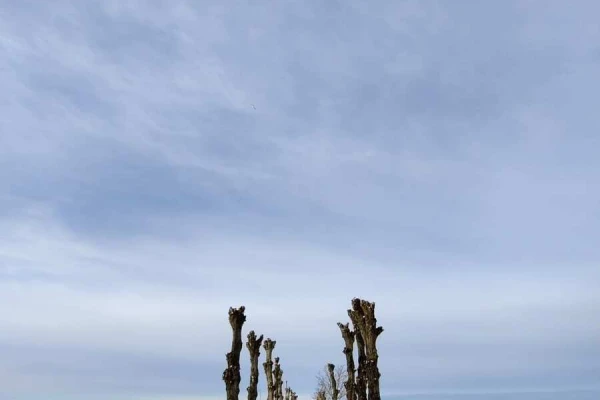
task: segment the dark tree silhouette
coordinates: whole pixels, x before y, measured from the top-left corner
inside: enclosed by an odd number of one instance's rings
[[[256,400],[258,395],[258,388],[259,372],[258,361],[260,354],[260,348],[262,344],[263,338],[262,334],[258,339],[254,331],[250,331],[247,337],[248,341],[247,340],[246,346],[249,350],[251,365],[250,381],[249,385],[247,389],[248,395],[248,400]]]
[[[267,337],[263,344],[266,354],[266,360],[263,364],[264,369],[267,383],[267,400],[274,400],[275,390],[275,381],[274,377],[273,368],[272,353],[276,345],[276,341],[274,341]]]
[[[366,382],[368,389],[368,400],[381,400],[379,383],[380,375],[378,368],[378,354],[376,346],[376,340],[383,331],[383,327],[377,326],[377,320],[375,316],[375,303],[356,298],[352,300],[352,309],[347,311],[353,323],[358,344],[358,334],[359,332],[363,348],[362,354],[364,358],[361,360],[360,344],[359,347],[359,376],[362,368],[362,377]]]
[[[338,323],[345,345],[343,351],[346,358],[346,381],[344,384],[347,400],[355,400],[355,364],[353,355],[355,338],[355,333],[349,328],[349,324]]]
[[[227,366],[223,373],[223,378],[226,386],[227,400],[238,400],[240,390],[239,388],[241,380],[240,367],[240,354],[243,346],[241,336],[242,328],[246,318],[244,312],[246,307],[242,306],[240,308],[236,309],[232,307],[229,310],[229,320],[233,333],[231,351],[226,354]]]

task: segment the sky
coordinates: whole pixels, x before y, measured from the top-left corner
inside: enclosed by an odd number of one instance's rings
[[[598,396],[584,390],[600,390],[600,186],[599,134],[600,4],[593,0],[445,1],[282,1],[1,0],[0,9],[0,279],[0,400],[215,400],[225,398],[221,376],[232,337],[226,314],[230,306],[246,305],[244,336],[251,330],[276,340],[285,380],[305,399],[310,398],[318,371],[328,362],[343,364],[343,342],[336,323],[348,321],[346,311],[353,296],[376,301],[378,321],[385,329],[379,340],[381,390],[390,399],[409,394],[454,395],[475,400],[473,393],[544,391],[495,399],[587,400]],[[243,353],[242,399],[248,382],[247,353]]]

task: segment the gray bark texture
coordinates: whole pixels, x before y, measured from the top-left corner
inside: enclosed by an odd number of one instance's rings
[[[263,364],[264,369],[267,383],[267,400],[274,400],[275,390],[275,381],[274,377],[273,368],[272,353],[277,343],[269,338],[264,341],[263,346],[265,350],[266,354],[266,360]]]
[[[380,374],[378,368],[378,354],[376,344],[376,340],[383,331],[383,328],[377,326],[377,320],[375,316],[375,303],[356,298],[352,300],[352,309],[347,311],[353,323],[359,349],[359,373],[366,384],[368,391],[368,400],[381,400],[380,389]],[[360,334],[360,343],[359,342],[359,332]],[[365,400],[360,398],[358,400]]]
[[[231,351],[226,354],[227,366],[223,373],[223,379],[226,386],[227,400],[238,400],[240,390],[239,388],[241,380],[240,367],[240,354],[243,346],[241,336],[242,328],[246,318],[244,312],[246,307],[242,306],[240,308],[236,309],[232,307],[229,310],[229,320],[233,333]]]
[[[275,388],[274,399],[277,400],[283,400],[283,371],[279,362],[279,357],[276,357],[275,360],[274,374],[275,380]]]
[[[351,308],[348,313],[353,325],[358,355],[358,368],[355,381],[355,392],[356,400],[368,400],[367,395],[366,359],[366,355],[365,344],[362,333],[359,328],[362,316]]]
[[[335,365],[330,363],[327,365],[329,376],[330,382],[332,389],[332,400],[338,400],[339,398],[339,391],[337,385],[337,383],[335,377]]]
[[[356,400],[355,389],[355,364],[353,355],[355,338],[355,333],[349,328],[349,324],[338,323],[345,345],[343,350],[346,360],[347,379],[344,385],[346,392],[346,396],[347,400]]]
[[[259,372],[258,361],[260,354],[260,348],[262,344],[263,338],[262,334],[258,339],[254,331],[251,331],[248,335],[246,345],[250,355],[251,368],[250,379],[249,385],[247,389],[248,396],[248,400],[256,400],[258,395],[258,388]]]

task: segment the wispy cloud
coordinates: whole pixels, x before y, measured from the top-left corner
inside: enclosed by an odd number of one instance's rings
[[[597,206],[599,202],[596,113],[600,35],[595,2],[508,1],[499,3],[418,1],[382,2],[369,8],[359,3],[295,2],[227,5],[217,2],[163,1],[37,2],[8,1],[0,12],[0,103],[0,263],[0,346],[4,355],[0,365],[0,397],[13,399],[86,398],[169,399],[219,395],[229,332],[225,317],[228,306],[246,304],[249,327],[276,339],[288,382],[300,393],[311,393],[314,373],[327,361],[343,362],[336,322],[343,320],[351,296],[375,299],[385,332],[381,339],[382,385],[386,393],[538,388],[584,388],[598,384],[600,285]]]

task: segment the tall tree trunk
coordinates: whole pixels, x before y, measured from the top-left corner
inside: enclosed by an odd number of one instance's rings
[[[349,328],[349,324],[338,323],[345,345],[343,352],[346,358],[347,374],[347,380],[344,384],[346,391],[346,396],[347,400],[356,400],[355,389],[355,364],[353,355],[354,347],[355,335],[353,331]]]
[[[248,395],[248,400],[256,400],[258,395],[258,389],[257,389],[259,377],[259,372],[258,361],[260,354],[260,348],[262,344],[263,338],[262,334],[258,339],[254,331],[251,331],[247,337],[248,340],[246,344],[250,354],[251,368],[250,381],[249,385],[247,389]]]
[[[375,316],[375,303],[373,303],[355,298],[352,301],[352,310],[349,310],[349,314],[355,327],[355,331],[360,333],[364,348],[364,360],[363,364],[368,390],[368,400],[381,400],[379,383],[380,375],[378,368],[378,354],[376,346],[376,341],[378,337],[383,331],[383,327],[377,327],[377,320]]]
[[[272,353],[275,347],[276,342],[268,338],[264,341],[263,346],[265,350],[266,354],[266,360],[263,364],[264,369],[267,382],[267,400],[274,400],[275,388],[273,372],[273,368]]]
[[[283,400],[283,392],[282,388],[283,384],[283,372],[281,368],[281,366],[279,362],[279,357],[276,357],[275,360],[274,374],[275,380],[275,392],[274,396],[275,400]]]
[[[246,307],[242,306],[240,308],[236,309],[232,307],[229,310],[229,320],[233,333],[231,350],[232,351],[226,354],[227,366],[223,373],[223,378],[226,386],[227,400],[238,400],[240,390],[239,388],[241,379],[240,370],[240,354],[243,346],[241,336],[242,328],[246,318],[244,312]]]
[[[351,308],[348,313],[353,325],[355,338],[358,351],[358,368],[355,386],[355,394],[357,400],[367,400],[367,380],[368,378],[366,372],[366,353],[364,337],[359,327],[361,321],[362,315]]]
[[[332,400],[338,400],[339,398],[339,392],[334,372],[335,370],[335,365],[330,363],[327,366],[329,374],[330,383],[332,388]]]

